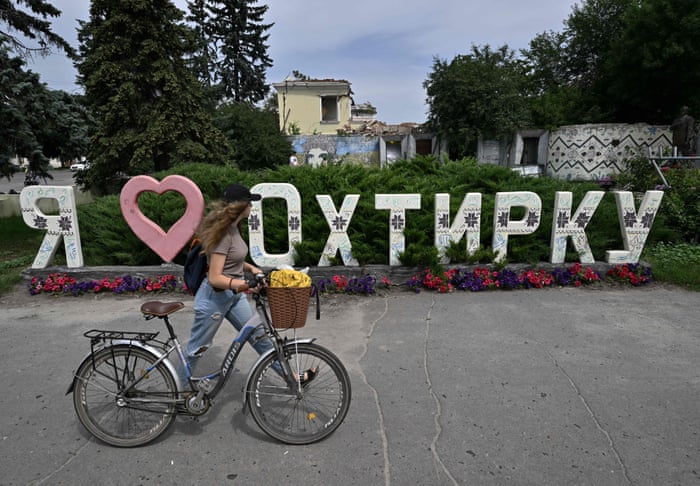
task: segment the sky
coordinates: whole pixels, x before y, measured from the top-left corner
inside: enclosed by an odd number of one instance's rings
[[[260,0],[257,5],[268,5],[265,22],[274,24],[269,31],[268,52],[274,64],[267,72],[267,84],[281,82],[296,69],[314,79],[333,79],[350,81],[355,103],[369,102],[378,110],[377,119],[390,124],[408,122],[424,123],[428,109],[423,84],[431,72],[435,57],[449,62],[457,55],[469,53],[472,45],[499,47],[506,44],[513,50],[525,49],[537,34],[546,31],[561,31],[576,1],[570,0],[437,0],[433,2],[422,0],[355,0],[351,3],[328,0]],[[51,88],[77,93],[82,91],[75,83],[76,71],[64,54],[56,53],[44,58],[37,58],[28,62],[27,68],[41,75],[41,80]],[[86,0],[51,0],[52,4],[62,11],[62,16],[52,20],[53,30],[77,48],[77,20],[87,20],[90,2]],[[186,10],[186,0],[173,0],[180,9]]]

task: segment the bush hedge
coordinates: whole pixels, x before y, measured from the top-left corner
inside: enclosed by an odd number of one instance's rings
[[[400,161],[385,169],[348,164],[316,168],[284,166],[259,172],[243,172],[235,168],[202,164],[186,164],[153,176],[160,180],[171,174],[181,174],[196,183],[207,201],[217,198],[228,184],[237,182],[250,186],[263,182],[283,182],[295,185],[302,197],[302,243],[296,247],[298,255],[297,266],[317,265],[330,231],[315,198],[317,194],[331,195],[337,209],[347,194],[360,194],[360,199],[348,230],[355,258],[362,264],[387,264],[389,257],[388,211],[374,209],[374,193],[421,193],[421,209],[406,211],[406,250],[400,259],[405,266],[434,266],[437,262],[437,252],[434,246],[434,202],[436,193],[450,193],[451,220],[468,191],[482,193],[481,248],[473,258],[467,259],[464,239],[448,251],[454,263],[490,263],[493,257],[491,246],[495,193],[506,191],[532,191],[541,196],[543,207],[541,224],[534,234],[510,237],[508,248],[508,262],[533,263],[549,260],[551,230],[555,191],[573,192],[575,209],[587,191],[600,190],[599,184],[587,182],[570,182],[546,178],[525,178],[507,168],[477,163],[470,159],[442,163],[432,157],[419,157],[410,161]],[[131,231],[121,215],[118,197],[108,195],[78,209],[85,265],[158,265],[161,259],[142,243]],[[607,194],[585,230],[595,259],[603,261],[606,250],[623,249],[622,240],[614,196]],[[144,192],[139,199],[139,206],[145,215],[165,229],[171,226],[184,213],[185,199],[179,194],[167,193],[162,196]],[[287,252],[286,208],[282,200],[264,200],[265,247],[270,254]],[[667,219],[658,216],[648,242],[660,241],[673,233],[666,226]],[[579,261],[570,243],[566,261]],[[510,219],[522,217],[515,208]],[[175,262],[182,263],[184,250]]]

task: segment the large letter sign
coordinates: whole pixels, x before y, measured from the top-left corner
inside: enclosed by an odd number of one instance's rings
[[[493,250],[496,254],[496,260],[501,261],[506,257],[507,251],[508,235],[513,234],[528,234],[532,233],[539,227],[541,214],[541,200],[538,195],[532,192],[500,192],[496,194],[495,200],[494,219]],[[523,218],[518,221],[510,221],[510,209],[516,206],[525,208],[525,213]]]
[[[601,191],[589,191],[572,217],[571,213],[573,196],[571,192],[557,192],[555,197],[554,214],[554,219],[552,227],[550,263],[564,263],[568,237],[571,237],[574,247],[578,253],[581,263],[595,263],[585,232],[585,228],[599,205],[605,193]]]
[[[248,221],[250,254],[251,258],[257,266],[276,267],[287,265],[294,265],[295,254],[294,243],[301,242],[301,197],[295,186],[287,183],[262,183],[251,188],[252,193],[261,194],[263,200],[254,202]],[[287,205],[287,226],[289,247],[287,253],[275,255],[266,253],[264,245],[264,233],[262,219],[262,204],[264,200],[269,198],[280,198],[285,200]]]
[[[359,262],[353,258],[351,250],[352,245],[348,236],[347,230],[360,197],[359,195],[346,195],[344,199],[339,212],[337,212],[330,196],[326,195],[315,195],[331,231],[318,264],[318,266],[330,266],[330,259],[334,257],[339,250],[344,265],[349,266],[358,266]]]
[[[637,263],[641,255],[645,243],[662,200],[663,191],[647,191],[644,196],[639,209],[639,213],[635,212],[634,193],[627,191],[614,192],[617,205],[619,222],[621,229],[625,251],[606,251],[606,261],[612,264]]]
[[[472,255],[480,246],[481,198],[481,193],[467,193],[457,213],[455,224],[450,227],[450,195],[440,193],[435,195],[435,245],[438,249],[442,263],[449,263],[449,258],[445,256],[445,250],[453,241],[458,242],[466,232],[466,255]]]
[[[173,259],[194,233],[203,213],[203,197],[197,186],[184,176],[170,175],[161,182],[147,176],[136,176],[125,185],[120,196],[122,214],[134,233],[167,262]],[[294,266],[296,254],[294,244],[302,242],[301,196],[293,185],[286,183],[262,183],[252,187],[251,191],[262,195],[262,200],[253,202],[248,222],[250,257],[260,267]],[[20,204],[24,221],[31,227],[48,231],[32,266],[43,269],[52,262],[59,242],[64,239],[68,267],[81,267],[83,263],[73,186],[28,186],[20,193]],[[574,213],[572,192],[556,192],[551,237],[551,263],[565,262],[567,244],[570,237],[581,263],[595,263],[585,230],[605,194],[601,191],[588,191]],[[439,193],[435,195],[434,222],[434,242],[443,263],[450,263],[445,250],[453,243],[465,238],[467,255],[473,254],[480,246],[482,206],[482,194],[467,193],[451,225],[450,194]],[[614,192],[623,242],[625,250],[606,250],[606,261],[611,264],[632,263],[638,262],[664,195],[663,191],[647,191],[637,212],[632,192]],[[498,192],[495,196],[492,246],[498,262],[506,258],[509,235],[530,235],[537,230],[541,222],[542,206],[540,197],[534,191]],[[330,195],[316,195],[317,201],[330,229],[318,266],[329,266],[338,253],[346,266],[360,265],[352,254],[352,243],[348,234],[348,228],[360,198],[359,194],[347,194],[337,210]],[[406,210],[421,208],[421,194],[375,194],[375,210],[389,210],[389,265],[400,266],[400,254],[405,251]],[[175,191],[183,195],[187,203],[185,214],[166,233],[152,221],[145,217],[138,207],[138,196],[146,190],[161,194],[167,191]],[[273,229],[288,232],[288,251],[281,254],[267,254],[264,243],[263,202],[271,198],[281,198],[287,203],[286,227]],[[57,199],[60,216],[47,216],[37,208],[38,199]],[[524,214],[521,220],[511,220],[512,207],[524,208]]]
[[[389,222],[389,265],[396,266],[400,265],[399,255],[405,250],[405,242],[404,231],[406,218],[405,213],[405,209],[420,209],[421,199],[421,194],[394,195],[388,194],[375,194],[375,209],[390,209]]]
[[[83,259],[73,186],[41,186],[37,185],[25,187],[20,194],[20,204],[24,222],[30,227],[47,231],[32,265],[36,269],[45,268],[53,261],[58,245],[63,237],[66,256],[67,267],[83,267]],[[37,206],[38,199],[53,199],[58,200],[59,216],[48,216],[41,212]]]

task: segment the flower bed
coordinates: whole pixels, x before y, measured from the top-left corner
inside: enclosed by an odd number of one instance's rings
[[[504,290],[541,288],[557,286],[563,287],[570,286],[578,287],[591,284],[600,283],[603,278],[600,274],[589,267],[584,269],[580,263],[576,263],[568,267],[561,269],[557,268],[550,271],[539,269],[530,269],[518,273],[508,269],[500,270],[493,270],[478,267],[473,270],[451,269],[444,272],[440,275],[434,275],[429,269],[407,281],[407,287],[419,293],[423,289],[444,293],[456,290],[468,290],[473,292],[499,289]],[[651,283],[651,268],[639,265],[624,264],[616,266],[608,271],[608,278],[617,282],[626,283],[636,286]]]
[[[578,262],[567,267],[550,270],[538,269],[529,269],[518,272],[509,269],[495,270],[484,267],[469,269],[452,268],[437,275],[426,269],[403,284],[395,285],[386,275],[379,278],[369,275],[349,277],[342,275],[318,279],[316,285],[320,293],[339,293],[359,295],[375,295],[378,291],[403,286],[415,292],[429,290],[445,293],[457,290],[470,291],[529,289],[572,286],[577,287],[599,283],[604,280],[635,286],[645,285],[652,281],[650,267],[638,264],[615,265],[603,276],[589,267],[585,268]],[[182,279],[171,274],[153,277],[135,277],[128,275],[113,278],[91,279],[79,281],[67,274],[51,273],[43,279],[35,275],[27,285],[30,294],[70,295],[75,296],[88,293],[140,294],[166,292],[188,292]]]
[[[165,292],[183,289],[182,285],[174,275],[166,275],[153,278],[140,278],[127,275],[121,277],[79,281],[66,274],[53,273],[42,279],[34,276],[27,285],[30,294],[35,295],[42,293],[56,295],[71,295],[76,296],[87,293],[104,293],[109,292],[117,294],[135,293]]]

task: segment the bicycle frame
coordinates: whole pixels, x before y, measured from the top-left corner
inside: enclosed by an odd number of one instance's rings
[[[160,316],[145,316],[149,320],[157,317],[163,320],[168,332],[169,338],[160,348],[135,339],[110,339],[109,343],[104,342],[85,356],[78,368],[79,370],[85,362],[92,359],[96,351],[122,345],[136,347],[152,354],[157,359],[142,375],[123,385],[125,394],[161,363],[165,365],[175,379],[179,397],[186,391],[197,392],[197,397],[201,398],[206,393],[208,398],[215,398],[224,386],[242,349],[251,335],[258,326],[262,325],[273,344],[273,348],[261,355],[249,370],[244,387],[244,411],[248,401],[246,391],[251,380],[253,371],[260,362],[271,354],[277,354],[280,358],[284,358],[284,347],[289,345],[314,342],[316,338],[292,339],[282,338],[272,325],[264,303],[260,295],[253,293],[256,304],[256,313],[241,329],[232,342],[218,370],[203,376],[192,376],[180,343],[169,320],[168,315]],[[286,359],[280,359],[282,375],[291,387],[299,386]],[[174,352],[185,373],[184,377],[179,376],[178,368],[172,360],[167,358]],[[200,384],[219,377],[212,390],[203,390]],[[174,397],[170,400],[164,399],[156,400],[162,403],[182,403],[182,398]],[[75,377],[65,394],[73,392],[78,377]],[[183,377],[189,384],[189,391],[182,386]],[[132,399],[136,402],[146,402],[154,400],[142,399]]]

